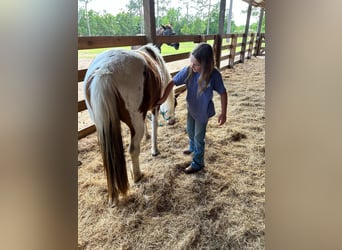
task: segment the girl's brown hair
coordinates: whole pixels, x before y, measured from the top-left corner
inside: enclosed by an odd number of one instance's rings
[[[209,44],[205,43],[201,43],[197,45],[197,47],[192,51],[192,55],[194,56],[201,66],[201,70],[199,80],[198,78],[199,90],[199,94],[204,91],[207,87],[208,86],[211,74],[215,66],[214,65],[214,55],[212,47]],[[190,66],[189,68],[189,72],[185,82],[189,82],[188,81],[192,76],[194,72],[192,70]]]

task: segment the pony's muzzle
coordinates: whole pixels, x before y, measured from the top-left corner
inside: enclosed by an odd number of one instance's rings
[[[177,43],[173,43],[175,44],[173,45],[176,50],[178,50],[180,45],[179,45],[178,41]]]
[[[167,43],[167,45],[168,45],[175,48],[177,51],[179,48],[180,44],[177,42],[173,42],[171,43]]]
[[[176,119],[173,117],[174,118],[170,118],[167,122],[168,125],[174,125],[176,123]]]

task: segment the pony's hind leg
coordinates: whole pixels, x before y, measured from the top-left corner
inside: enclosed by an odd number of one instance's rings
[[[151,138],[150,134],[149,133],[147,125],[147,121],[145,119],[144,125],[145,139],[148,140]]]
[[[131,142],[129,146],[129,151],[132,161],[132,168],[131,170],[132,178],[134,182],[138,182],[143,176],[142,172],[140,170],[139,158],[140,152],[140,145],[142,138],[144,134],[144,121],[142,121],[139,125],[135,126],[135,133],[131,138]]]
[[[160,154],[159,149],[158,151],[157,138],[158,120],[158,110],[159,109],[155,108],[152,113],[152,133],[151,131],[152,137],[152,142],[151,140],[152,145],[151,150],[152,156],[156,156]]]

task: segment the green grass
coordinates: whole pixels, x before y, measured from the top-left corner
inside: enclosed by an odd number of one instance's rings
[[[163,56],[167,55],[178,54],[189,52],[191,52],[196,45],[196,43],[190,42],[181,42],[178,50],[176,50],[172,47],[167,45],[168,44],[163,44],[161,50],[162,50],[162,54]],[[125,49],[129,50],[132,48],[129,46],[125,46],[123,47],[103,48],[94,49],[78,50],[78,58],[93,58],[98,54],[105,51],[112,49]]]
[[[191,52],[193,49],[197,44],[198,43],[190,42],[181,42],[178,50],[176,50],[172,47],[165,44],[162,45],[162,54],[163,56],[167,55],[178,54],[189,52]],[[93,58],[98,54],[105,51],[112,49],[125,49],[129,50],[132,48],[129,46],[125,46],[123,47],[103,48],[94,49],[78,50],[78,58],[81,59]],[[209,44],[213,45],[214,40],[210,40],[206,42],[210,43]],[[239,38],[238,42],[241,42],[243,38]],[[240,46],[239,48],[238,46],[237,51],[237,52],[241,50]],[[223,44],[227,44],[226,43],[224,38]]]

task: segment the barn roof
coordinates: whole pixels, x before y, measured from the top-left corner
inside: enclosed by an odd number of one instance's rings
[[[243,1],[250,4],[255,7],[258,7],[265,8],[265,1],[267,0],[241,0]]]

